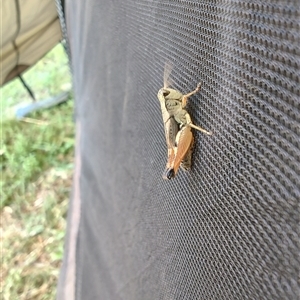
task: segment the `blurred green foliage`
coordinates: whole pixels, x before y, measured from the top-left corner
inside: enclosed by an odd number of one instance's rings
[[[1,198],[0,224],[2,249],[0,298],[5,300],[16,299],[55,299],[57,281],[63,253],[63,243],[65,232],[65,221],[73,174],[74,138],[75,127],[73,117],[74,104],[71,94],[68,101],[52,108],[34,112],[22,121],[6,118],[6,113],[16,104],[33,101],[17,78],[0,89],[1,103],[1,145],[0,152]],[[62,46],[58,45],[24,75],[25,80],[35,92],[38,101],[61,93],[71,81],[67,59]]]

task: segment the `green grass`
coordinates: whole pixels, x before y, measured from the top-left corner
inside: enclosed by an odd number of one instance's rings
[[[3,122],[2,127],[4,135],[4,144],[2,149],[1,162],[1,169],[3,178],[2,183],[5,183],[5,188],[2,186],[2,200],[1,207],[11,204],[12,202],[16,203],[24,194],[29,183],[37,179],[40,173],[46,170],[51,166],[56,168],[63,169],[70,167],[70,160],[69,153],[73,154],[74,140],[74,126],[72,120],[73,102],[68,102],[64,104],[47,110],[33,113],[30,117],[34,120],[41,120],[46,123],[39,125],[39,124],[10,120]]]
[[[1,147],[0,151],[1,189],[0,234],[2,258],[0,299],[55,299],[57,280],[63,252],[63,242],[65,231],[65,219],[72,181],[74,148],[73,100],[70,98],[67,102],[53,108],[32,113],[25,121],[19,121],[3,117],[1,125]],[[34,90],[36,95],[39,100],[59,94],[70,81],[67,59],[60,44],[50,52],[35,66],[24,75],[25,79]],[[1,89],[1,101],[3,114],[17,104],[31,101],[23,87],[15,80]]]

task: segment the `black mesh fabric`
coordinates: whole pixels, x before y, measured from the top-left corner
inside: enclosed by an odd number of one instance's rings
[[[81,168],[78,184],[81,211],[78,233],[76,237],[76,263],[75,299],[299,299],[299,208],[300,184],[299,121],[300,117],[299,92],[299,1],[213,1],[146,1],[102,1],[67,1],[67,17],[73,68],[78,127],[80,131],[78,154]],[[198,82],[202,82],[202,91],[189,98],[188,109],[195,124],[213,132],[212,137],[194,131],[195,141],[192,170],[188,173],[181,171],[170,182],[161,179],[168,155],[157,92],[163,85],[163,68],[168,59],[175,65],[172,74],[174,87],[185,93],[194,89]],[[64,271],[71,267],[65,263]]]

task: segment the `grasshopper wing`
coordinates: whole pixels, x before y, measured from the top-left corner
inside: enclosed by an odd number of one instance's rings
[[[162,178],[169,180],[176,176],[180,165],[183,163],[182,167],[187,170],[189,169],[190,165],[190,161],[191,155],[190,150],[193,145],[193,137],[190,126],[183,126],[178,132],[175,139],[176,145],[174,148],[170,149],[169,154],[167,165]],[[185,160],[186,159],[189,161],[185,162]]]
[[[178,132],[176,138],[176,143],[177,145],[175,153],[174,164],[174,166],[175,176],[181,163],[184,159],[188,153],[190,148],[192,147],[194,138],[190,127],[188,126],[183,126]]]

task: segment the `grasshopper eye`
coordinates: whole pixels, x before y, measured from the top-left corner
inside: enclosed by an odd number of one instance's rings
[[[165,97],[170,94],[170,91],[164,90],[163,93],[164,98]]]

